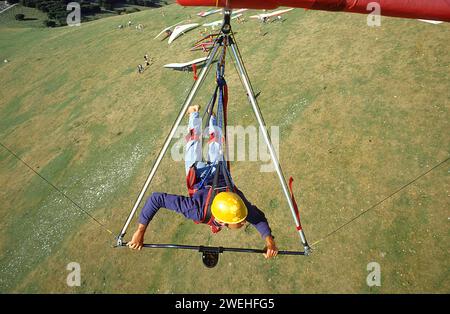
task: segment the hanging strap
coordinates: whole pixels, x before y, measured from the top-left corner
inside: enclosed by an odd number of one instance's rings
[[[218,186],[220,175],[222,174],[225,180],[226,186],[226,191],[236,191],[235,187],[227,171],[224,161],[219,161],[215,163],[215,165],[210,168],[215,167],[215,172],[212,185],[208,193],[204,209],[203,219],[199,222],[204,223],[209,223],[212,218],[211,208],[212,202],[215,197],[219,192],[218,190],[221,189]]]
[[[295,212],[296,215],[298,219],[299,224],[298,225],[296,228],[299,232],[300,230],[301,232],[302,228],[300,221],[300,215],[297,203],[296,202],[293,191],[293,181],[294,181],[292,177],[290,177],[289,182],[289,187],[291,198]]]
[[[213,95],[210,100],[202,117],[204,124],[204,129],[209,129],[209,123],[217,100],[217,124],[221,127],[224,141],[223,149],[224,153],[225,160],[227,160],[227,170],[230,171],[230,163],[228,160],[228,151],[226,135],[227,135],[227,116],[228,94],[228,90],[227,83],[224,77],[225,67],[225,47],[222,53],[219,58],[217,66],[216,75],[216,86]],[[215,135],[210,137],[209,142],[213,141],[217,141],[221,140]],[[207,119],[204,119],[206,115]],[[203,136],[202,139],[203,142]]]
[[[216,102],[218,90],[219,90],[219,86],[217,85],[214,92],[212,97],[209,103],[208,104],[206,109],[202,117],[203,120],[206,121],[205,124],[205,129],[208,125],[211,117],[212,111],[213,113],[214,106]],[[208,113],[208,120],[206,120],[204,119],[207,113]]]
[[[225,163],[221,163],[223,164],[223,169],[224,175],[227,185],[229,191],[237,192],[236,191],[236,186],[233,181],[230,173],[229,170],[230,169],[225,166]],[[229,163],[228,160],[227,163]]]
[[[234,190],[231,180],[231,178],[229,176],[228,172],[226,168],[225,162],[221,161],[223,162],[220,162],[220,166],[222,173],[223,177],[224,177],[227,189],[227,191]]]
[[[206,181],[208,179],[213,167],[213,165],[210,165],[208,168],[208,169],[206,173],[201,181],[198,186],[198,190],[202,189],[203,188]]]
[[[223,143],[224,159],[226,160],[226,164],[228,172],[232,169],[229,160],[228,152],[227,129],[228,121],[227,117],[228,95],[228,88],[227,83],[224,77],[225,71],[225,63],[226,49],[224,48],[223,52],[217,66],[217,76],[216,78],[219,89],[218,108],[218,122],[222,129],[223,137],[224,140]]]
[[[227,130],[228,120],[227,115],[228,95],[228,88],[225,80],[224,79],[225,82],[222,90],[222,94],[221,96],[222,100],[223,116],[223,122],[224,122],[223,126],[223,130],[224,144],[223,142],[225,159],[227,164],[227,168],[228,172],[231,172],[231,165],[229,159],[229,151],[227,135]]]
[[[211,208],[212,202],[217,193],[216,187],[217,187],[220,174],[220,161],[215,164],[216,170],[214,177],[212,186],[209,191],[205,205],[204,212],[204,216],[202,222],[205,223],[209,223],[212,217]]]
[[[228,94],[228,90],[227,83],[224,77],[225,67],[225,60],[226,50],[225,46],[217,64],[216,79],[216,88],[203,116],[203,119],[207,113],[208,118],[205,122],[205,129],[209,126],[209,122],[217,100],[217,121],[222,130],[223,140],[223,159],[210,166],[206,175],[199,184],[199,189],[203,187],[207,179],[210,175],[213,167],[215,167],[215,171],[212,186],[209,191],[204,209],[204,216],[201,222],[204,223],[208,223],[212,218],[211,209],[212,201],[218,193],[218,186],[220,175],[222,175],[225,181],[227,191],[235,191],[235,187],[230,174],[230,164],[228,158],[228,151],[226,134],[227,132],[227,116]],[[215,133],[215,138],[212,137],[209,139],[220,140]]]

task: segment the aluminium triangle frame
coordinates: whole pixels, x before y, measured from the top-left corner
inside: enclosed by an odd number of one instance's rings
[[[125,246],[124,237],[131,222],[162,161],[179,126],[189,107],[193,102],[198,91],[205,80],[212,66],[220,48],[225,45],[231,49],[231,56],[236,65],[238,74],[241,78],[241,82],[246,92],[262,134],[281,185],[285,197],[292,214],[304,251],[302,252],[290,252],[295,254],[289,254],[290,251],[282,251],[287,255],[302,255],[306,256],[311,253],[311,249],[308,243],[299,218],[297,215],[293,200],[280,165],[278,157],[276,153],[269,135],[249,78],[231,29],[231,10],[224,9],[224,22],[222,26],[220,34],[217,38],[208,56],[207,62],[191,89],[166,139],[150,172],[120,233],[117,237],[117,241],[116,246],[121,247]],[[189,246],[156,244],[145,244],[144,247],[149,248],[176,248],[180,249],[187,248],[197,250],[207,248],[202,246]],[[248,252],[253,253],[262,251],[254,249],[239,249],[235,252]],[[224,251],[234,251],[226,248],[219,248],[220,254]]]

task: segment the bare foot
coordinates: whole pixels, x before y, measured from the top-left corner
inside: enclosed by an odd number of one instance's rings
[[[207,109],[207,114],[213,116],[215,116],[215,113],[213,112],[211,112],[211,107],[210,107],[208,108]]]
[[[192,105],[194,106],[190,106],[187,111],[187,114],[190,114],[194,112],[198,112],[200,110],[200,106],[198,105]]]

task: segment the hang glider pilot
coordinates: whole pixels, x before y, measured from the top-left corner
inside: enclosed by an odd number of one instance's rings
[[[241,191],[234,186],[234,192],[225,191],[227,186],[226,179],[222,173],[216,177],[216,185],[213,181],[215,176],[217,161],[222,160],[221,151],[221,128],[217,126],[216,116],[211,115],[209,130],[210,137],[209,146],[209,163],[199,161],[202,153],[201,140],[198,135],[202,133],[202,126],[199,111],[199,106],[192,106],[188,109],[189,119],[189,133],[187,140],[185,155],[185,165],[190,197],[160,193],[153,193],[147,200],[139,216],[139,225],[131,240],[126,246],[134,250],[140,250],[143,246],[145,233],[149,223],[160,208],[166,208],[181,214],[197,223],[203,223],[209,225],[213,233],[217,233],[224,227],[231,229],[240,229],[248,222],[256,228],[265,242],[266,251],[265,258],[271,258],[277,256],[278,250],[268,222],[263,212],[249,202]],[[216,194],[211,198],[212,186],[216,186]]]

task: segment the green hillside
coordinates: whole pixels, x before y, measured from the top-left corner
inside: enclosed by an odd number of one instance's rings
[[[280,127],[280,158],[285,174],[295,178],[295,188],[305,231],[314,251],[310,257],[279,257],[268,261],[261,256],[225,253],[215,269],[204,268],[196,252],[145,250],[138,252],[111,248],[115,238],[69,202],[0,146],[0,237],[0,292],[64,293],[387,293],[450,292],[448,207],[449,185],[449,162],[445,163],[374,208],[370,208],[412,180],[449,157],[450,85],[449,24],[433,25],[413,20],[383,18],[381,28],[368,28],[365,16],[296,10],[286,15],[285,22],[262,25],[252,20],[233,27],[254,86],[261,94],[258,99],[267,124]],[[164,28],[183,20],[197,22],[218,20],[218,15],[201,19],[194,14],[201,10],[170,5],[166,7],[84,23],[79,27],[53,28],[19,27],[5,18],[0,25],[0,141],[74,200],[115,234],[119,232],[193,81],[192,74],[164,69],[162,65],[203,57],[203,52],[189,52],[190,45],[201,36],[198,28],[170,44],[153,38]],[[260,162],[238,162],[233,165],[233,178],[250,199],[263,210],[268,218],[280,249],[299,249],[299,240],[289,211],[274,173],[260,173]],[[253,227],[237,232],[226,230],[212,236],[207,226],[200,226],[162,209],[149,226],[146,242],[255,247],[264,244]],[[230,125],[257,125],[233,66],[229,63],[227,73],[230,95]],[[166,157],[150,190],[186,194],[183,164]],[[367,265],[370,261],[381,264],[382,286],[369,288],[366,283]],[[80,287],[68,287],[66,265],[75,261],[81,265],[82,283]],[[196,103],[205,105],[212,93],[213,81],[211,77],[198,96]],[[135,70],[147,52],[155,62],[140,76]],[[131,20],[144,25],[143,32],[131,27],[117,28]],[[212,275],[223,278],[218,284],[210,280]]]
[[[43,22],[47,19],[47,14],[34,8],[26,7],[18,4],[10,8],[4,12],[0,14],[0,25],[4,26],[13,27],[27,28],[36,27],[43,28],[44,26]],[[26,20],[19,21],[15,19],[16,14],[24,14]]]

